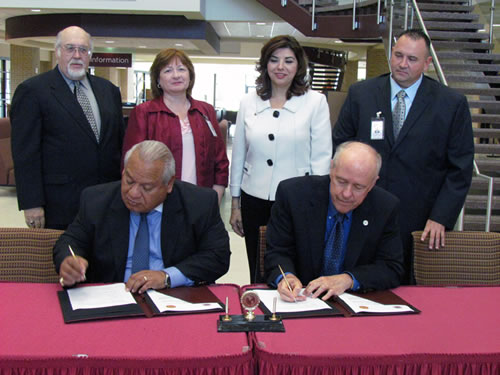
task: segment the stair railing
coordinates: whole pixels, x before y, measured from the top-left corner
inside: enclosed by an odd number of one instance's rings
[[[493,42],[493,30],[494,18],[495,4],[495,0],[491,0],[490,11],[490,15],[489,34],[489,43],[492,44]],[[492,49],[490,49],[490,53],[492,53]]]
[[[476,176],[488,180],[488,195],[486,211],[486,218],[485,231],[490,232],[492,204],[493,204],[493,187],[494,179],[491,177],[481,173],[475,160],[473,162],[473,169]],[[412,5],[412,20],[411,24],[413,24],[413,13],[415,14],[419,25],[424,33],[431,39],[429,35],[416,1],[417,0],[405,0],[404,27],[405,31],[408,27],[408,8],[410,1]],[[431,40],[430,51],[436,72],[441,83],[448,87],[448,84]],[[388,59],[390,60],[390,56],[392,48],[392,43],[395,42],[395,37],[393,38],[394,6],[394,0],[391,0],[389,11],[390,16],[389,31],[389,39],[388,43],[389,47]],[[454,229],[459,231],[463,231],[464,223],[464,203],[458,218]],[[492,43],[493,20],[495,0],[491,0],[490,25],[490,43]]]

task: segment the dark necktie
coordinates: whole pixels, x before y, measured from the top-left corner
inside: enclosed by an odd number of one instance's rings
[[[341,258],[343,243],[343,223],[345,215],[338,212],[335,216],[335,223],[328,237],[324,252],[323,275],[326,276],[339,274],[341,270],[340,258]]]
[[[404,90],[400,90],[396,95],[397,101],[392,113],[393,123],[393,129],[394,139],[396,140],[403,126],[405,118],[406,109],[405,102],[404,97],[405,99],[406,94]]]
[[[149,270],[149,231],[147,219],[147,213],[141,213],[141,216],[138,230],[136,235],[132,258],[132,274],[133,274],[142,270]]]
[[[99,141],[99,131],[97,125],[91,106],[90,102],[87,96],[82,89],[80,85],[80,81],[74,81],[74,93],[79,103],[82,108],[85,115],[95,135],[98,143]]]

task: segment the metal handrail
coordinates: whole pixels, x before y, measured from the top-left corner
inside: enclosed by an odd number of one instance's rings
[[[312,3],[312,31],[316,30],[317,28],[317,23],[315,21],[315,16],[316,0],[313,0]]]
[[[486,217],[485,232],[489,232],[490,230],[491,219],[491,215],[493,199],[493,195],[494,181],[493,177],[482,174],[480,172],[475,160],[474,161],[474,172],[476,176],[488,180],[488,193],[487,206]],[[463,226],[463,221],[462,224]]]
[[[489,43],[492,44],[493,42],[493,28],[494,16],[495,4],[495,0],[491,0],[490,12],[490,16],[489,35]],[[491,50],[490,51],[491,53]]]
[[[446,79],[443,72],[433,45],[431,41],[430,50],[436,72],[441,82],[446,86],[448,86]],[[419,9],[417,5],[416,0],[411,0],[413,9],[417,17],[418,22],[421,27],[423,32],[431,39],[426,28],[422,17]]]

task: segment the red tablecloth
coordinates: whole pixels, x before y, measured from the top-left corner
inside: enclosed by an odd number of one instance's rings
[[[256,333],[251,335],[255,343],[255,354],[256,364],[261,374],[350,374],[367,375],[390,374],[454,374],[500,374],[500,287],[464,288],[401,287],[393,291],[423,312],[417,315],[342,318],[337,317],[284,320],[286,334]]]
[[[217,333],[218,313],[212,313],[149,318],[120,319],[64,324],[56,292],[61,289],[59,285],[44,284],[0,283],[0,375],[131,375],[204,374],[253,374],[252,351],[245,333]],[[229,295],[231,312],[240,311],[238,294],[239,290],[236,285],[221,285],[209,287],[224,304],[225,297]]]

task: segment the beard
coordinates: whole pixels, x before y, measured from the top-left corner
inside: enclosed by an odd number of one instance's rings
[[[79,59],[72,59],[68,62],[67,69],[67,73],[70,79],[75,80],[80,80],[85,77],[86,73],[86,68],[84,67],[78,69],[71,68],[71,64],[78,63],[76,64],[81,64],[85,67],[83,60]]]

